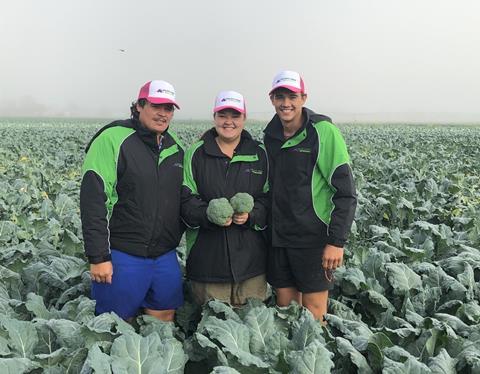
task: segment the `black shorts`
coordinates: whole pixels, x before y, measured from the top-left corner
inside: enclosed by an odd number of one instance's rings
[[[268,249],[267,272],[267,280],[270,285],[275,288],[281,288],[294,287],[302,293],[308,293],[319,292],[333,289],[334,282],[332,271],[325,271],[322,266],[323,248],[306,249],[274,247]]]

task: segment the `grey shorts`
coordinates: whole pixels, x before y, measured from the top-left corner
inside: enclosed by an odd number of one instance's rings
[[[261,300],[265,300],[267,287],[265,274],[262,274],[238,283],[207,283],[192,281],[190,283],[192,292],[196,303],[202,305],[212,299],[216,299],[228,303],[235,306],[245,304],[247,298],[256,298]]]

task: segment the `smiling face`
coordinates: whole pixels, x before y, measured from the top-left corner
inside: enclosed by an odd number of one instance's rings
[[[307,94],[297,93],[285,88],[278,88],[271,93],[270,97],[272,104],[275,108],[275,110],[281,121],[284,126],[294,127],[301,126],[302,114],[302,108],[305,103],[307,98]]]
[[[235,110],[231,109],[224,109],[214,113],[214,122],[216,131],[220,140],[226,143],[231,143],[239,141],[245,122],[246,118],[245,114],[243,114]]]
[[[162,134],[168,127],[173,117],[174,111],[174,104],[153,104],[147,101],[143,107],[137,103],[136,107],[139,113],[139,119],[142,124],[149,130],[157,134]]]

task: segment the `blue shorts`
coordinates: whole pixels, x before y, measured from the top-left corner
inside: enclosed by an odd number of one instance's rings
[[[136,316],[140,308],[146,308],[156,310],[173,310],[183,305],[182,275],[175,250],[170,251],[163,255],[155,258],[148,258],[135,256],[113,249],[111,251],[113,269],[112,284],[92,282],[91,296],[96,302],[96,315],[106,312],[114,312],[124,319]]]

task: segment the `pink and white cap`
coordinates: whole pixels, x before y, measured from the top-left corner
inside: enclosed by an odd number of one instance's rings
[[[269,93],[270,94],[276,89],[282,87],[287,89],[296,93],[301,93],[305,94],[306,90],[304,82],[302,78],[298,72],[285,70],[278,73],[274,78],[272,84],[272,88]]]
[[[246,109],[244,97],[240,93],[233,91],[223,91],[218,94],[216,98],[213,112],[215,113],[224,109],[233,109],[241,113],[246,114]]]
[[[175,105],[179,110],[180,108],[175,100],[175,90],[173,86],[169,83],[165,81],[159,80],[153,80],[144,84],[141,88],[137,99],[144,99],[148,100],[151,104],[167,104],[169,103]]]

